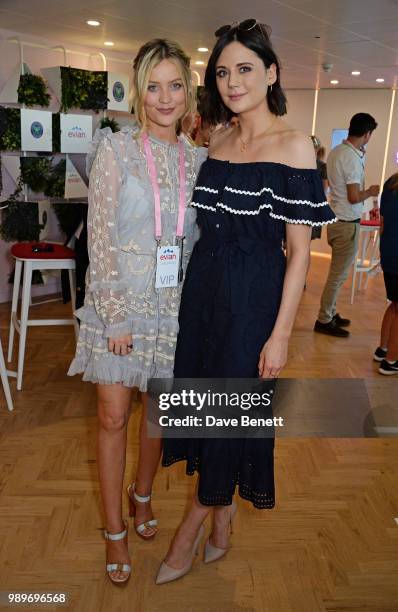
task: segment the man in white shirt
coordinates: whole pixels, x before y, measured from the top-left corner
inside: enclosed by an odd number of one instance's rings
[[[374,130],[377,126],[375,119],[367,113],[358,113],[351,118],[348,138],[330,152],[327,162],[327,172],[331,193],[331,200],[330,205],[338,220],[327,227],[328,242],[332,250],[332,257],[328,277],[322,294],[319,315],[314,327],[314,331],[339,337],[347,337],[350,333],[345,328],[350,324],[350,320],[342,318],[336,311],[336,304],[339,290],[347,278],[358,249],[360,222],[363,210],[364,201],[369,197],[377,197],[380,189],[378,185],[372,185],[368,189],[364,189],[364,147],[369,141]]]

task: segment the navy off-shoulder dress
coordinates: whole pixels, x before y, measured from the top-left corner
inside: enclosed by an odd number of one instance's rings
[[[263,346],[273,330],[281,300],[286,265],[283,247],[286,223],[320,226],[334,221],[335,217],[326,201],[319,173],[316,169],[297,169],[274,162],[236,163],[208,158],[201,167],[191,205],[197,209],[201,236],[194,248],[188,268],[182,295],[174,372],[175,378],[258,378],[258,359]],[[273,459],[274,439],[172,439],[164,439],[163,466],[185,459],[187,474],[199,473],[198,497],[201,503],[207,505],[230,505],[237,485],[241,497],[250,501],[257,508],[271,508],[275,505]]]

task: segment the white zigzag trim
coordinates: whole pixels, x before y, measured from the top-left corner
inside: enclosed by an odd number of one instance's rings
[[[196,190],[200,190],[205,191],[211,193],[218,193],[218,190],[214,189],[204,186],[197,186],[193,189],[196,191]]]
[[[230,207],[222,203],[217,202],[217,207],[223,208],[229,212],[234,214],[251,215],[259,215],[261,210],[266,208],[271,209],[270,216],[276,219],[295,224],[306,224],[311,226],[315,226],[328,224],[336,222],[338,220],[335,218],[330,220],[324,221],[314,221],[303,219],[292,219],[283,215],[279,215],[272,212],[272,208],[273,208],[271,204],[262,204],[258,209],[253,211],[241,210],[237,210]],[[213,207],[204,205],[198,203],[192,202],[191,205],[211,210],[215,212],[217,209]]]
[[[236,189],[226,186],[224,189],[229,192],[243,195],[256,196],[261,196],[265,192],[269,192],[274,199],[287,203],[292,204],[305,204],[314,207],[320,207],[328,204],[328,202],[324,201],[320,203],[314,203],[310,201],[306,200],[297,200],[285,198],[281,196],[276,195],[271,188],[264,187],[260,191],[256,192],[252,191],[248,191]]]
[[[261,210],[266,208],[270,208],[272,211],[272,205],[270,204],[263,204],[258,207],[258,209],[252,211],[246,210],[237,210],[230,207],[221,202],[217,202],[216,206],[224,209],[228,211],[229,212],[236,214],[249,215],[256,215],[260,214]]]
[[[198,203],[192,201],[190,205],[194,207],[197,207],[202,208],[208,210],[212,210],[210,211],[216,212],[217,209],[214,207]]]
[[[286,222],[294,224],[304,224],[312,226],[324,225],[336,222],[337,218],[325,221],[313,221],[302,219],[299,220],[291,219],[283,215],[278,215],[274,213],[270,212],[270,216],[276,219],[283,220]]]

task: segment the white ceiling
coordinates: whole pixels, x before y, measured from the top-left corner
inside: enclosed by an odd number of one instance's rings
[[[179,41],[192,58],[193,68],[196,60],[206,59],[206,55],[197,52],[197,47],[204,46],[211,48],[214,42],[214,30],[221,25],[253,16],[273,27],[272,39],[283,64],[283,86],[290,88],[332,87],[330,79],[339,79],[339,87],[387,87],[398,86],[398,0],[244,0],[130,0],[0,0],[0,24],[2,28],[55,40],[59,43],[75,44],[104,49],[109,57],[119,52],[133,56],[142,43],[152,37],[167,37]],[[98,19],[102,24],[97,29],[85,24],[87,19]],[[326,75],[321,68],[324,61],[333,64],[333,71]],[[111,50],[103,46],[104,40],[112,40],[116,44]],[[350,76],[352,70],[362,71],[359,77]],[[386,80],[381,86],[375,82],[379,76]]]

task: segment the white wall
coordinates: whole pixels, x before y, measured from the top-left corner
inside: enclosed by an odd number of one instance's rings
[[[398,155],[398,92],[396,92],[395,98],[395,102],[393,118],[391,129],[389,150],[388,151],[386,170],[386,180],[394,173],[398,172],[397,153]]]
[[[311,135],[312,128],[313,112],[315,93],[313,90],[286,90],[287,102],[287,110],[286,121],[293,127],[307,134]]]

